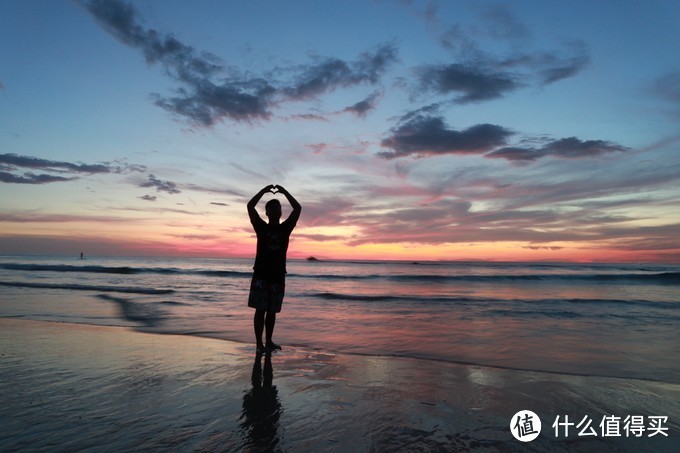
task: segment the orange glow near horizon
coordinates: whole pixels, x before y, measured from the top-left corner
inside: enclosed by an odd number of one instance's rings
[[[237,227],[217,235],[214,230],[199,230],[186,226],[179,227],[113,224],[104,229],[101,225],[87,224],[70,225],[68,231],[55,224],[32,224],[28,225],[16,225],[10,229],[5,229],[0,237],[0,254],[73,254],[127,256],[171,256],[229,258],[246,258],[254,256],[256,240],[254,234]],[[680,248],[662,251],[650,250],[619,250],[609,244],[576,242],[555,243],[546,246],[517,242],[502,242],[426,244],[398,243],[370,243],[359,245],[349,245],[341,240],[323,241],[311,240],[303,234],[297,237],[294,232],[288,254],[291,259],[304,259],[311,256],[322,259],[449,261],[518,261],[522,262],[541,261],[572,262],[639,262],[680,263]],[[299,230],[309,234],[303,227]]]

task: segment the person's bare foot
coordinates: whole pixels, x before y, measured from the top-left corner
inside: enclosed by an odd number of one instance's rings
[[[269,342],[266,346],[266,351],[271,352],[272,352],[283,349],[281,347],[281,346],[273,342]]]

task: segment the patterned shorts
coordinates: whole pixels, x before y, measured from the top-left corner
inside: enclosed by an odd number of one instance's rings
[[[250,307],[260,310],[272,311],[276,313],[280,313],[285,291],[285,283],[273,283],[253,277],[250,290],[248,305]]]

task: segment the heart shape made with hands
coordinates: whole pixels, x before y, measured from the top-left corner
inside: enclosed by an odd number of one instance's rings
[[[272,185],[272,188],[270,190],[271,193],[275,194],[279,192],[279,187],[276,185]]]

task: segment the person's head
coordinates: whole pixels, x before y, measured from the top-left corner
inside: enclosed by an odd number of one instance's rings
[[[282,213],[280,201],[276,199],[271,199],[273,200],[268,201],[265,206],[266,214],[269,219],[270,223],[275,222],[273,223],[278,223],[281,217]]]

